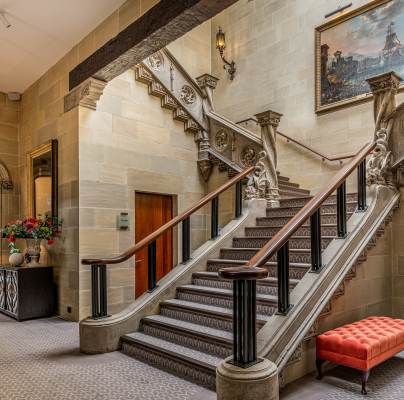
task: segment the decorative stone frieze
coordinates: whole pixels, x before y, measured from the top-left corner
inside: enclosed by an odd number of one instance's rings
[[[398,75],[393,72],[389,72],[371,78],[367,80],[374,96],[374,101],[373,105],[374,110],[375,130],[374,139],[376,147],[367,163],[367,181],[368,185],[376,184],[394,187],[393,176],[391,169],[392,161],[392,154],[389,142],[395,118],[394,114],[396,110],[396,103],[395,98],[401,79]]]
[[[65,113],[71,110],[75,107],[80,105],[81,106],[94,110],[96,109],[97,103],[100,98],[107,83],[103,81],[98,80],[94,78],[90,78],[79,86],[67,94],[64,98],[64,111]]]

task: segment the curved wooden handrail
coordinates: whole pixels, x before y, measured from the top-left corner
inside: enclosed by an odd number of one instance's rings
[[[184,212],[175,217],[152,233],[131,247],[126,251],[117,257],[101,259],[82,259],[82,263],[86,265],[107,264],[117,264],[125,261],[132,257],[137,252],[158,238],[168,230],[173,228],[192,214],[201,208],[220,194],[231,187],[233,185],[244,178],[253,171],[255,167],[251,166],[242,171],[224,184],[204,197]]]
[[[325,155],[314,149],[295,139],[277,130],[277,134],[282,137],[286,139],[287,142],[291,142],[320,157],[323,161],[326,160],[330,162],[336,161],[340,161],[342,164],[342,161],[348,159],[352,158],[356,155],[354,154],[349,154],[337,156],[329,156]],[[245,119],[238,122],[236,123],[239,124],[249,121],[252,121],[258,124],[258,121],[254,118],[250,117],[250,118]]]
[[[244,267],[261,267],[280,249],[303,224],[307,219],[311,217],[322,204],[345,180],[350,174],[366,157],[375,147],[376,143],[371,143],[364,146],[348,164],[342,168],[338,172],[331,180],[329,184],[312,198],[272,239],[265,244],[261,250],[257,253],[246,263]]]

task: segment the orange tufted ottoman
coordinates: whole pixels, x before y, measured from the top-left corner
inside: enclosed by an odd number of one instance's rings
[[[363,320],[332,330],[320,335],[316,339],[317,351],[317,358],[316,363],[320,380],[322,376],[321,366],[324,361],[330,361],[337,364],[353,368],[362,371],[362,394],[367,394],[366,387],[370,372],[370,369],[388,359],[404,349],[404,320],[385,317],[370,317]]]

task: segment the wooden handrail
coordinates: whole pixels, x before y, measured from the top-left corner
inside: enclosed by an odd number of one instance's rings
[[[338,156],[329,156],[325,155],[314,149],[295,139],[277,130],[277,134],[287,140],[287,142],[291,142],[320,157],[323,161],[326,160],[330,162],[336,161],[340,161],[342,164],[342,160],[353,158],[356,154],[349,154]],[[251,117],[237,122],[237,124],[240,124],[248,121],[252,121],[258,124],[257,120]]]
[[[376,143],[371,143],[364,146],[348,164],[342,168],[338,172],[331,180],[329,184],[312,198],[277,234],[263,246],[263,248],[250,259],[245,265],[248,267],[261,267],[280,249],[303,224],[303,223],[315,213],[326,199],[342,184],[351,173],[366,157],[375,147]]]
[[[201,208],[220,194],[244,178],[253,171],[255,167],[252,166],[242,171],[217,189],[205,196],[191,207],[182,213],[175,217],[152,233],[131,247],[126,251],[117,257],[101,259],[82,259],[82,263],[86,265],[107,264],[117,264],[125,261],[132,257],[137,252],[155,240],[167,231],[173,228],[192,214]]]

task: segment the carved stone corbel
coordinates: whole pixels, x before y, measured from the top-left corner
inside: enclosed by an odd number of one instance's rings
[[[276,140],[277,130],[282,114],[276,112],[271,110],[269,110],[255,115],[261,128],[261,133],[264,151],[260,153],[260,158],[258,163],[261,163],[260,168],[265,168],[267,182],[265,196],[266,200],[267,198],[268,207],[279,207],[279,196],[277,172],[276,170],[277,164],[277,157]]]
[[[209,111],[214,111],[213,100],[213,91],[216,87],[219,79],[209,74],[204,74],[196,78],[198,84],[202,91],[204,99],[203,105],[205,113]]]
[[[64,111],[65,113],[71,110],[75,107],[79,105],[93,110],[96,110],[97,103],[100,98],[107,83],[103,81],[93,78],[89,78],[79,86],[74,89],[67,94],[64,98]]]
[[[392,154],[390,146],[390,138],[394,122],[394,114],[396,110],[396,102],[395,97],[400,84],[401,78],[393,72],[389,72],[371,78],[367,80],[371,89],[374,99],[373,106],[374,112],[375,128],[374,139],[376,146],[367,163],[367,185],[375,184],[394,187],[393,176],[391,169],[392,161]]]
[[[209,138],[208,132],[201,130],[195,135],[195,140],[198,144],[199,148],[198,155],[198,164],[201,174],[206,182],[209,178],[213,168],[212,162],[210,159],[208,151],[210,147]]]

